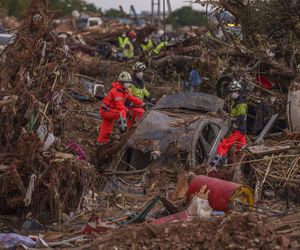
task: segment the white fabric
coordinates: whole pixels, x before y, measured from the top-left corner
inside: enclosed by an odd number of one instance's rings
[[[187,209],[187,211],[190,217],[210,217],[211,214],[213,210],[212,209],[209,204],[208,200],[203,199],[196,197],[194,197],[191,203]]]
[[[24,201],[26,207],[30,205],[32,197],[32,193],[34,192],[34,186],[35,180],[37,176],[34,174],[32,174],[30,178],[30,180],[27,191],[25,196]]]

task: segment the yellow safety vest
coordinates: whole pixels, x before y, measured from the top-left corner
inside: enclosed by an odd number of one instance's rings
[[[142,51],[145,52],[149,51],[154,47],[153,43],[151,39],[150,38],[148,42],[145,46],[145,44],[141,44]]]
[[[162,49],[166,47],[168,43],[166,42],[162,42],[160,43],[153,49],[153,53],[156,55],[160,55],[159,54],[161,50]]]
[[[150,94],[145,87],[143,88],[139,88],[137,87],[133,84],[131,84],[129,88],[130,93],[134,96],[142,100],[144,100],[145,97],[149,97],[150,95]]]
[[[119,48],[124,49],[125,45],[129,39],[128,37],[120,37],[122,36],[118,37],[118,42]]]
[[[129,41],[131,40],[127,39],[124,45],[123,50],[123,56],[129,58],[133,58],[134,56],[134,49],[133,44]]]

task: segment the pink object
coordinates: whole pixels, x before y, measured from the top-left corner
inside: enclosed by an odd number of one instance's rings
[[[77,157],[78,155],[77,160],[84,160],[85,158],[85,154],[83,149],[82,149],[80,145],[73,141],[72,141],[68,143],[67,146],[68,149],[74,151],[77,155]]]
[[[104,225],[102,225],[103,223],[100,222],[100,218],[96,215],[92,215],[92,216],[86,226],[83,228],[83,232],[86,234],[90,234],[94,232],[99,233],[107,231],[112,229],[112,228],[104,224]]]
[[[157,219],[151,221],[150,224],[154,224],[155,225],[167,223],[171,222],[182,221],[184,222],[188,221],[189,216],[186,210],[183,211],[175,214],[170,215]]]
[[[267,77],[263,76],[259,76],[257,79],[257,81],[261,87],[265,88],[266,89],[272,89],[274,85],[274,83],[270,81]]]

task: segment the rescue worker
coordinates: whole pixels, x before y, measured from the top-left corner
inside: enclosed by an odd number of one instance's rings
[[[118,37],[118,46],[120,51],[123,51],[126,40],[127,38],[128,40],[128,38],[125,31],[123,31],[121,35],[121,36]]]
[[[146,70],[146,66],[144,63],[140,62],[136,62],[132,67],[133,71],[132,84],[130,84],[129,89],[130,93],[134,96],[138,98],[143,101],[147,101],[153,104],[157,103],[156,102],[155,98],[152,98],[149,93],[145,86],[143,79],[143,75],[145,70]],[[139,120],[143,115],[145,111],[142,108],[133,106],[131,103],[128,103],[128,107],[130,111],[131,119],[129,119],[127,124],[129,128],[132,124]]]
[[[154,47],[153,41],[150,38],[146,37],[145,37],[142,42],[141,45],[141,49],[143,54],[149,54]]]
[[[134,49],[133,42],[135,42],[137,34],[133,31],[130,31],[127,36],[126,33],[127,32],[123,32],[121,36],[122,37],[118,37],[118,41],[119,49],[118,57],[125,61],[134,57]]]
[[[241,93],[240,93],[242,88],[240,83],[235,80],[228,84],[228,89],[230,92],[230,96],[233,102],[231,106],[230,114],[230,118],[232,130],[231,134],[226,138],[221,141],[217,149],[217,153],[215,157],[210,164],[211,166],[216,167],[220,166],[229,149],[230,149],[232,145],[235,145],[237,153],[246,145],[246,136],[245,136],[247,128],[247,105],[243,99]]]
[[[128,34],[128,38],[125,42],[123,53],[123,55],[126,62],[128,59],[132,59],[134,56],[134,49],[133,42],[135,42],[137,34],[136,36],[136,33],[134,31],[130,31]]]
[[[100,111],[103,120],[100,127],[99,134],[97,140],[97,144],[99,145],[108,143],[110,135],[114,125],[114,123],[117,119],[119,122],[119,127],[121,132],[125,132],[127,128],[127,124],[126,117],[128,110],[124,104],[126,99],[137,106],[144,107],[144,102],[138,98],[131,95],[128,89],[129,85],[132,81],[131,75],[128,72],[124,71],[119,76],[116,82],[112,82],[112,89],[108,93],[104,99],[101,106]]]
[[[160,53],[162,49],[166,48],[166,47],[168,44],[167,37],[163,36],[161,36],[160,41],[160,43],[156,46],[155,47],[152,51],[152,52],[154,56],[158,56]]]

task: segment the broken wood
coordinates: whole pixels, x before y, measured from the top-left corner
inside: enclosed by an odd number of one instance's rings
[[[149,171],[149,169],[147,168],[145,169],[138,170],[126,171],[118,171],[106,172],[103,174],[107,176],[114,175],[135,175],[144,173]]]
[[[11,96],[7,98],[8,99],[2,100],[0,102],[0,106],[3,106],[14,103],[18,100],[18,96],[14,95]]]
[[[264,155],[274,153],[278,153],[286,150],[291,148],[291,146],[289,145],[277,146],[273,146],[260,145],[256,146],[251,146],[246,148],[253,154],[256,155]]]
[[[199,57],[195,57],[179,55],[170,55],[163,58],[152,62],[153,65],[159,67],[163,65],[163,64],[167,64],[167,63],[171,64],[175,63],[174,64],[180,63],[181,64],[193,62],[201,61],[201,58]]]

